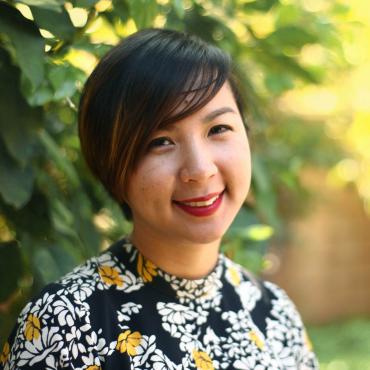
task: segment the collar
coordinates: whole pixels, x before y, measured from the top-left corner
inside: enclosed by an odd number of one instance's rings
[[[112,245],[109,249],[125,268],[129,270],[145,284],[178,301],[185,304],[194,301],[201,302],[211,300],[218,294],[222,287],[222,279],[225,269],[225,258],[221,253],[214,268],[209,274],[202,278],[198,279],[189,279],[183,278],[167,273],[141,254],[128,238],[125,238],[120,241]]]

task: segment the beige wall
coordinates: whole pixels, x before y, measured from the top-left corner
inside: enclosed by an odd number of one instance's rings
[[[326,173],[311,170],[305,173],[303,180],[315,196],[308,213],[304,218],[292,220],[289,224],[291,240],[283,246],[276,245],[271,249],[272,259],[272,269],[265,274],[265,278],[276,282],[285,289],[296,304],[306,322],[315,323],[329,322],[355,315],[370,315],[370,220],[363,209],[362,204],[354,189],[350,188],[338,190],[325,184]]]

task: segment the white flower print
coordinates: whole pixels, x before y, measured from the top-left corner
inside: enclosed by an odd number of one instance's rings
[[[71,327],[73,326],[76,319],[75,311],[74,306],[65,296],[61,295],[61,298],[57,300],[49,306],[53,308],[53,312],[60,326],[67,326]]]
[[[156,349],[156,337],[153,335],[149,336],[143,335],[141,338],[140,343],[136,348],[136,352],[137,354],[133,358],[132,360],[134,367],[138,367],[146,364],[148,360],[148,359]]]
[[[144,285],[143,281],[130,271],[128,270],[122,270],[119,263],[112,259],[110,260],[106,258],[100,258],[99,260],[100,264],[98,268],[100,279],[97,284],[97,288],[103,290],[110,289],[113,285],[115,289],[124,291],[128,293],[133,291],[138,290]]]
[[[134,302],[127,302],[129,303],[122,304],[121,307],[120,311],[117,311],[118,317],[117,315],[118,319],[119,322],[128,321],[130,320],[132,315],[135,314],[139,314],[140,310],[142,309],[142,305],[133,303]]]
[[[310,364],[309,367],[318,366],[311,352],[307,348],[304,342],[304,334],[303,325],[294,304],[290,301],[285,292],[272,283],[266,282],[266,287],[271,290],[276,297],[273,301],[273,306],[271,312],[271,318],[266,319],[267,325],[266,331],[267,343],[274,352],[276,357],[281,361],[285,369],[291,370],[296,369],[299,365],[306,366],[305,364]]]
[[[215,333],[213,329],[207,326],[206,333],[204,336],[204,343],[206,346],[211,345],[211,346],[215,345],[219,345],[220,341],[220,339]]]
[[[38,362],[42,361],[44,359],[52,352],[59,351],[63,346],[63,342],[62,337],[59,333],[58,327],[53,327],[51,328],[45,327],[41,329],[41,334],[39,338],[35,340],[25,342],[25,347],[23,351],[20,356],[19,366],[23,366],[27,364],[31,366]]]
[[[99,331],[99,333],[94,332],[96,331],[91,331],[91,334],[87,334],[86,337],[86,341],[87,345],[90,349],[93,348],[100,354],[98,355],[106,355],[109,351],[109,347],[107,347],[107,344],[105,338],[101,336],[101,331]],[[88,355],[91,356],[91,353]]]
[[[196,279],[192,280],[186,279],[181,279],[174,276],[168,274],[158,269],[158,273],[162,278],[168,282],[176,293],[179,300],[181,304],[188,304],[195,299],[199,300],[199,303],[203,303],[205,301],[213,299],[218,293],[222,286],[220,278],[223,270],[221,262],[223,262],[222,255],[214,271],[209,275],[205,278],[201,279]]]
[[[170,361],[168,357],[160,350],[156,350],[154,354],[151,356],[151,360],[154,364],[152,366],[153,370],[180,370],[180,367],[175,365],[172,361]]]
[[[249,357],[241,359],[236,360],[233,364],[233,367],[238,370],[248,370],[255,369],[256,364],[256,360],[255,357],[251,356],[249,356]]]
[[[221,255],[215,269],[205,279],[191,280],[181,279],[164,272],[149,265],[147,272],[137,270],[138,252],[131,243],[119,242],[98,257],[91,259],[57,282],[50,285],[32,302],[27,305],[20,315],[15,333],[6,344],[0,358],[0,370],[21,370],[73,368],[77,370],[125,369],[140,370],[214,370],[222,369],[257,370],[317,370],[318,366],[312,351],[301,320],[293,304],[282,290],[270,283],[261,285],[240,267]],[[262,306],[267,312],[256,311]]]
[[[82,329],[75,326],[71,326],[69,333],[66,334],[66,339],[68,343],[68,346],[69,352],[72,356],[73,360],[74,359],[78,358],[81,354],[83,354],[87,352],[87,350],[85,346],[85,337],[82,333]]]
[[[253,282],[249,281],[247,281],[240,283],[240,284],[236,289],[238,292],[240,296],[243,307],[247,310],[250,311],[255,307],[257,301],[261,299],[262,293],[261,295],[261,291]]]
[[[43,317],[44,320],[50,319],[49,318],[53,311],[52,303],[54,300],[56,296],[55,294],[49,294],[47,291],[40,299],[36,300],[34,304],[30,308],[29,313],[34,314],[35,314],[39,317]]]
[[[92,295],[94,291],[93,287],[90,282],[85,282],[82,280],[79,284],[75,284],[71,286],[72,287],[68,289],[69,292],[73,297],[75,301],[80,303],[86,301],[86,299]]]
[[[95,357],[91,352],[86,356],[82,355],[81,358],[84,364],[91,367],[91,366],[95,366],[100,367],[101,365],[101,363],[99,357]]]
[[[55,356],[51,355],[48,355],[45,360],[46,366],[46,370],[56,370],[58,366],[59,365],[57,360],[56,360]]]
[[[191,353],[195,346],[197,339],[195,334],[193,334],[195,327],[193,326],[190,328],[186,328],[180,327],[178,332],[176,333],[176,337],[180,337],[180,342],[179,349],[185,353]]]
[[[239,331],[248,327],[248,323],[250,322],[250,315],[248,311],[244,310],[240,310],[236,312],[230,311],[222,313],[221,318],[231,324],[230,330],[229,331],[235,332]]]
[[[217,357],[222,357],[223,351],[221,345],[225,340],[225,338],[220,337],[216,335],[212,328],[208,327],[207,326],[206,333],[203,338],[203,342],[206,348],[210,348],[210,352],[211,352]]]
[[[158,302],[157,305],[158,312],[162,317],[162,322],[168,322],[175,325],[182,325],[189,321],[194,321],[197,317],[196,313],[185,306],[179,304],[173,303],[168,303]]]

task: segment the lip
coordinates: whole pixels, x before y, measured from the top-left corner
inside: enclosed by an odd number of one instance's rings
[[[204,197],[192,198],[186,202],[205,201],[210,199],[218,195],[218,197],[215,202],[208,206],[202,206],[198,207],[187,205],[180,202],[185,202],[185,201],[174,201],[174,204],[179,208],[185,212],[193,216],[199,217],[203,217],[210,216],[217,211],[221,204],[223,199],[224,191],[219,192],[208,195]]]
[[[195,202],[206,201],[218,195],[219,195],[224,192],[222,190],[221,192],[217,192],[211,193],[205,196],[194,198],[184,199],[180,200],[176,200],[173,202],[178,202],[182,203],[189,202]]]

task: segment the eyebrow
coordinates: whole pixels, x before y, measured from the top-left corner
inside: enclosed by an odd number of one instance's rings
[[[230,107],[225,106],[214,110],[205,115],[201,120],[204,123],[208,123],[212,121],[219,116],[228,113],[232,113],[236,114],[236,111]],[[175,126],[176,122],[170,122],[160,127],[159,130],[166,130],[171,131],[175,129]]]
[[[215,110],[211,112],[210,112],[202,118],[202,122],[207,123],[211,122],[213,120],[219,116],[224,114],[227,113],[232,113],[236,114],[235,110],[230,107],[222,107],[220,108]]]

